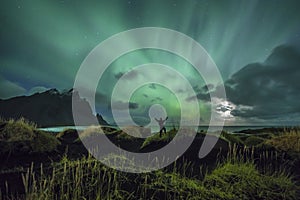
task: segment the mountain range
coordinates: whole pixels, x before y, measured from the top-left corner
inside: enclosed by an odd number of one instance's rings
[[[23,117],[27,119],[36,123],[38,127],[68,126],[74,125],[72,110],[72,95],[75,95],[75,100],[78,105],[82,108],[82,114],[86,120],[79,125],[89,125],[90,119],[95,117],[89,104],[85,99],[80,98],[78,92],[71,89],[64,92],[60,92],[56,89],[51,89],[44,92],[38,93],[28,96],[19,96],[4,100],[0,99],[0,116],[3,118],[8,119],[12,118],[17,119]],[[96,115],[100,125],[108,125],[108,123],[104,120],[100,114]]]

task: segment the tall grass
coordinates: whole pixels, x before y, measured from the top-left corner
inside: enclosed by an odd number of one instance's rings
[[[290,152],[300,153],[300,130],[298,129],[293,129],[295,130],[290,130],[285,132],[266,141],[266,144],[270,145],[274,147],[279,150],[283,151]]]
[[[21,154],[35,152],[49,152],[55,150],[58,145],[59,145],[59,141],[53,136],[43,131],[37,130],[35,123],[29,121],[24,118],[21,118],[17,120],[11,119],[7,121],[3,120],[2,125],[0,131],[0,154],[7,154],[5,153],[14,154]]]
[[[6,196],[10,199],[23,199],[30,200],[41,199],[45,200],[60,199],[64,200],[95,199],[225,199],[296,199],[300,197],[297,193],[300,188],[293,182],[293,178],[285,168],[284,164],[285,160],[284,156],[276,151],[266,150],[262,150],[254,146],[248,147],[233,142],[229,147],[228,154],[224,157],[218,156],[215,169],[207,170],[202,164],[198,166],[191,161],[187,161],[180,164],[176,163],[163,169],[152,172],[137,174],[121,172],[108,167],[98,161],[90,156],[75,160],[69,160],[65,155],[60,161],[46,167],[32,164],[22,176],[25,194],[21,195],[14,194]],[[161,137],[157,135],[147,138],[145,146],[162,141],[167,142],[172,138],[174,133],[170,133]],[[86,132],[84,136],[89,137],[99,131],[95,127]],[[112,156],[108,158],[112,162],[122,162],[122,158]],[[197,176],[192,172],[197,169],[201,176]],[[295,133],[292,134],[288,133],[288,137],[293,139]],[[128,166],[129,161],[124,158],[123,161]],[[0,198],[4,198],[3,196],[0,190]],[[7,192],[9,188],[14,186],[7,186]]]
[[[1,122],[6,124],[5,125],[2,129],[0,133],[0,141],[6,141],[10,142],[11,141],[30,140],[34,137],[34,131],[36,128],[36,124],[25,119],[25,118],[21,118],[17,120],[11,119],[7,121],[3,121]]]
[[[240,152],[237,147],[232,147],[231,151],[226,160],[218,163],[216,168],[210,172],[203,171],[204,179],[200,179],[194,176],[188,171],[190,168],[187,163],[179,169],[178,165],[173,164],[173,171],[158,170],[150,173],[134,174],[121,172],[107,167],[91,157],[87,157],[74,161],[69,160],[65,157],[58,163],[54,163],[50,170],[46,170],[41,166],[39,171],[34,171],[32,166],[23,176],[23,181],[25,189],[25,199],[66,199],[140,199],[296,199],[296,193],[299,188],[294,183],[291,176],[283,171],[275,171],[267,173],[260,172],[256,167],[254,161],[243,155],[247,154],[251,157],[254,153],[254,149],[248,149]]]
[[[243,143],[243,142],[239,137],[229,133],[225,131],[222,131],[220,135],[221,139],[222,138],[231,144],[235,144],[242,145]]]

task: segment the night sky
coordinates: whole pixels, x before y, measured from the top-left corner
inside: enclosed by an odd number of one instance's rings
[[[52,88],[56,88],[62,91],[73,87],[75,75],[81,64],[90,51],[102,41],[115,34],[129,29],[143,27],[163,27],[182,32],[200,43],[210,55],[218,67],[223,78],[227,95],[227,100],[221,99],[217,108],[221,116],[226,118],[226,125],[233,125],[260,124],[267,125],[299,125],[300,119],[300,1],[290,1],[199,1],[162,0],[152,1],[133,0],[115,1],[69,1],[65,0],[55,1],[21,1],[1,1],[0,16],[0,98],[4,99],[21,95],[28,95]],[[141,50],[121,57],[113,63],[103,78],[99,83],[96,98],[96,108],[108,121],[112,121],[110,109],[110,96],[113,88],[119,77],[130,70],[133,66],[153,62],[169,65],[180,72],[188,78],[197,95],[193,96],[186,94],[186,102],[181,106],[188,106],[190,101],[198,101],[201,111],[201,117],[203,124],[208,122],[210,108],[208,94],[218,91],[218,83],[212,81],[206,86],[202,79],[187,62],[169,53],[156,50]],[[147,121],[147,113],[150,105],[156,103],[164,105],[169,116],[176,120],[180,109],[175,97],[164,88],[157,85],[142,86],[132,97],[130,104],[131,113],[139,122]],[[157,76],[153,74],[132,74],[130,81],[134,84],[135,78],[143,76]],[[175,85],[178,84],[178,92],[181,92],[180,83],[173,80]],[[120,108],[124,102],[120,98]]]

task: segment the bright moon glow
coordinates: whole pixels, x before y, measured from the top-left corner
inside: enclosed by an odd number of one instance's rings
[[[1,57],[0,62],[0,100],[22,95],[30,95],[36,92],[41,92],[53,88],[63,91],[72,88],[76,73],[87,54],[97,45],[114,34],[134,28],[147,27],[161,27],[175,30],[184,33],[202,45],[216,63],[227,86],[227,94],[229,104],[223,101],[219,114],[237,125],[254,123],[281,124],[299,124],[300,117],[299,94],[300,20],[299,1],[243,1],[239,2],[229,1],[200,1],[188,0],[184,1],[172,0],[154,1],[120,1],[99,1],[87,4],[83,1],[74,2],[70,1],[5,1],[0,8],[2,28],[0,46]],[[113,123],[109,105],[110,100],[108,96],[118,78],[134,66],[154,62],[171,66],[189,79],[194,89],[198,93],[197,97],[188,96],[188,101],[193,100],[199,101],[202,123],[206,123],[209,118],[210,106],[202,77],[197,74],[188,63],[178,57],[166,52],[151,50],[145,50],[128,53],[111,64],[97,90],[96,111],[102,115],[107,121]],[[159,89],[144,88],[144,92],[140,91],[135,96],[131,112],[138,117],[144,110],[144,104],[153,101],[168,103],[169,108],[176,108],[176,102],[172,101],[165,92]],[[178,91],[184,93],[184,88],[180,88],[180,83],[174,79],[173,83],[178,86]],[[131,74],[136,79],[143,78],[143,75]],[[126,46],[126,42],[120,42],[118,47],[122,48]],[[115,51],[117,47],[107,49],[107,53]],[[213,80],[209,83],[216,87],[218,83]],[[87,76],[86,81],[88,86],[91,78]],[[146,76],[156,76],[156,74],[149,74]],[[150,95],[146,97],[151,92],[156,95]]]

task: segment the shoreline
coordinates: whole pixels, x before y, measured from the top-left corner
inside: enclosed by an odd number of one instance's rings
[[[271,125],[266,125],[268,126],[224,126],[218,131],[225,131],[234,134],[244,133],[247,134],[253,134],[254,131],[260,131],[258,132],[265,131],[269,131],[289,129],[297,129],[300,127],[298,126],[289,126],[279,125],[275,126]],[[91,126],[56,126],[52,127],[48,127],[38,128],[38,129],[46,132],[50,132],[57,133],[70,129],[81,131],[87,130],[86,129]],[[209,126],[198,126],[198,130],[198,132],[202,132],[206,131],[209,127]],[[120,130],[118,126],[108,125],[110,126],[104,125],[99,125],[102,127],[108,128],[112,128],[118,130]],[[155,133],[159,131],[158,127],[150,127],[153,129],[152,133]],[[167,130],[171,130],[175,127],[173,126],[165,126]],[[197,127],[193,126],[185,126],[185,128],[194,128],[196,129]],[[211,127],[215,128],[217,128],[220,126],[211,126]]]

